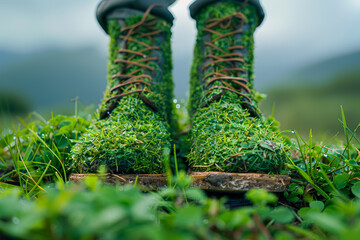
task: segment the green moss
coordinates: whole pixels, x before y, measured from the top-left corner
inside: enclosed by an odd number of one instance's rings
[[[202,71],[202,65],[204,61],[204,56],[210,53],[210,47],[204,45],[204,37],[209,34],[203,30],[210,15],[213,18],[222,18],[240,11],[242,12],[245,18],[245,24],[249,24],[249,29],[245,31],[241,34],[241,38],[237,38],[234,34],[225,39],[221,39],[215,42],[215,46],[224,49],[232,45],[241,45],[248,49],[247,54],[244,58],[245,62],[241,67],[247,72],[238,76],[245,78],[249,81],[248,85],[252,91],[249,96],[253,99],[255,99],[255,92],[253,88],[253,82],[254,78],[253,73],[253,63],[254,59],[253,54],[254,47],[253,34],[258,24],[258,19],[255,7],[251,6],[246,6],[245,8],[239,9],[239,4],[232,2],[218,4],[213,4],[204,8],[196,17],[198,33],[194,53],[194,58],[191,70],[190,91],[190,103],[188,107],[191,118],[205,99],[203,84],[201,81],[205,75],[212,72],[208,69]],[[228,29],[224,29],[218,28],[216,30],[223,34],[234,30]],[[220,51],[213,49],[213,55],[221,55]],[[258,109],[256,100],[253,100],[252,104],[254,108]],[[216,33],[211,35],[212,40],[217,37]],[[238,99],[240,103],[243,99]]]
[[[225,96],[221,101],[212,103],[209,107],[199,109],[194,117],[193,124],[191,131],[191,137],[192,145],[188,160],[195,171],[215,171],[238,172],[250,172],[277,173],[283,168],[283,161],[286,157],[283,150],[285,147],[282,138],[279,133],[273,130],[272,123],[263,120],[259,118],[254,118],[250,117],[247,111],[241,108],[232,98]]]
[[[171,39],[170,24],[160,20],[156,23],[155,28],[162,30],[161,36],[163,39],[159,45],[163,61],[152,61],[145,64],[154,68],[154,72],[147,70],[135,65],[131,66],[124,64],[114,64],[114,59],[123,59],[127,57],[118,52],[123,43],[119,37],[121,33],[121,28],[116,19],[108,20],[108,27],[110,36],[108,74],[108,83],[100,111],[106,110],[113,100],[106,103],[106,99],[119,93],[115,91],[110,94],[110,89],[124,80],[113,79],[111,75],[120,73],[127,74],[139,69],[137,75],[146,74],[153,76],[152,81],[146,78],[142,80],[151,83],[151,93],[143,93],[143,95],[155,103],[158,111],[154,112],[143,102],[137,94],[129,95],[119,100],[118,104],[107,119],[94,121],[92,125],[76,146],[72,149],[73,157],[79,170],[88,172],[95,171],[100,164],[105,164],[111,172],[130,173],[164,173],[164,160],[170,156],[170,135],[175,127],[174,121],[172,117],[174,107],[172,101],[173,97],[172,92],[173,86],[171,74],[172,68],[170,37]],[[152,38],[139,36],[143,33],[150,31],[142,27],[132,38],[153,46]],[[134,15],[124,21],[127,27],[141,21],[142,15]],[[145,47],[137,42],[129,41],[126,48],[135,51],[139,51]],[[133,60],[143,59],[143,56],[136,55]],[[145,54],[152,56],[157,53],[146,51]],[[137,86],[133,86],[125,91],[135,90]],[[155,46],[158,42],[155,37]]]
[[[210,17],[219,19],[241,11],[244,17],[243,32],[237,36],[233,35],[215,41],[214,45],[223,50],[227,51],[229,46],[240,45],[244,47],[243,55],[245,63],[239,64],[246,72],[238,72],[234,71],[228,76],[241,77],[247,79],[250,92],[245,94],[252,100],[251,107],[259,113],[258,104],[254,87],[253,60],[254,43],[253,34],[258,24],[258,18],[255,7],[248,5],[241,9],[238,3],[226,1],[207,6],[196,16],[198,32],[194,54],[194,60],[191,72],[189,113],[193,123],[190,134],[191,150],[188,160],[193,169],[197,171],[255,172],[276,173],[282,169],[285,156],[283,140],[278,132],[274,130],[272,123],[265,121],[261,116],[258,118],[250,117],[249,110],[241,107],[245,100],[234,93],[228,91],[216,102],[209,103],[207,107],[200,108],[201,104],[212,96],[221,93],[221,89],[216,89],[210,92],[205,88],[205,83],[201,81],[207,74],[220,71],[222,66],[218,63],[202,69],[207,60],[203,57],[210,53],[216,56],[222,55],[222,51],[203,45],[206,42],[219,36],[215,33],[208,34],[204,29]],[[225,34],[233,31],[236,29],[216,27],[215,31]],[[233,18],[232,25],[241,26],[241,19]],[[222,86],[221,81],[215,81],[211,86]],[[233,87],[233,83],[227,82]]]

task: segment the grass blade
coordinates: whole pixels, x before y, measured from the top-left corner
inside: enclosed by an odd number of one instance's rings
[[[24,167],[29,175],[28,174],[28,178],[32,180],[37,187],[42,190],[45,191],[42,187],[39,186],[36,181],[35,181],[31,175],[31,174],[28,169],[21,155],[20,149],[19,148],[17,140],[16,141],[16,145],[19,155],[19,157],[24,166]]]
[[[26,128],[41,142],[55,157],[59,162],[62,168],[64,176],[63,176],[66,183],[67,181],[67,179],[65,167],[59,156],[53,151],[37,133],[27,126],[25,122],[21,119],[19,119]]]
[[[346,139],[346,144],[347,142],[346,148],[344,150],[344,154],[347,149],[348,153],[348,158],[350,159],[351,154],[350,153],[350,148],[349,150],[350,143],[347,129],[348,129],[345,116],[344,111],[342,105],[341,107],[342,123],[343,126]]]
[[[317,186],[309,175],[303,170],[297,166],[296,165],[291,159],[288,155],[287,157],[288,159],[292,164],[292,165],[306,181],[311,184],[318,193],[328,200],[330,199],[329,195],[318,186]],[[290,164],[289,166],[291,166]]]
[[[50,160],[42,174],[39,179],[37,183],[28,193],[28,195],[33,191],[34,191],[36,186],[38,186],[38,185],[42,180],[46,173],[51,163],[51,160]]]

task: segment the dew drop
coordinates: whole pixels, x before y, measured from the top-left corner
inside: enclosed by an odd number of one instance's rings
[[[328,157],[328,155],[326,154],[323,155],[324,157]]]

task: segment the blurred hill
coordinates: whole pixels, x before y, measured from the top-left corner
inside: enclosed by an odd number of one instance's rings
[[[338,133],[342,133],[342,124],[337,120],[341,118],[340,106],[343,106],[345,113],[347,123],[352,131],[360,122],[360,113],[359,109],[360,99],[360,52],[348,54],[311,65],[298,71],[280,86],[274,87],[266,92],[268,96],[263,102],[261,107],[266,115],[271,115],[273,104],[275,104],[274,117],[281,122],[281,130],[295,129],[305,136],[309,134],[309,130],[312,129],[315,136],[326,137],[331,137]]]
[[[106,85],[106,56],[100,54],[97,50],[90,48],[84,48],[85,49],[65,50],[59,49],[24,55],[2,51],[0,59],[0,94],[5,92],[8,95],[13,94],[17,96],[21,95],[24,100],[25,98],[31,110],[35,110],[54,111],[60,108],[63,109],[74,108],[71,100],[78,96],[84,105],[95,104],[99,103]]]
[[[36,53],[20,54],[0,50],[0,107],[5,109],[15,105],[13,112],[36,110],[45,113],[73,113],[74,105],[70,100],[78,96],[84,105],[99,104],[106,86],[106,71],[107,57],[92,48],[68,50],[50,50]],[[272,88],[265,91],[269,97],[261,105],[266,116],[271,114],[273,103],[275,103],[275,117],[280,121],[282,129],[296,129],[304,135],[308,134],[310,127],[316,135],[334,135],[342,130],[338,119],[341,118],[340,105],[344,107],[347,120],[351,128],[355,128],[360,121],[360,112],[358,106],[360,102],[360,51],[315,63],[301,69],[275,83]]]
[[[301,68],[290,75],[283,78],[284,79],[279,80],[284,83],[289,83],[300,84],[305,83],[318,84],[322,84],[333,80],[337,77],[342,75],[346,75],[350,72],[353,72],[360,69],[360,51],[354,52],[338,56],[321,61]]]

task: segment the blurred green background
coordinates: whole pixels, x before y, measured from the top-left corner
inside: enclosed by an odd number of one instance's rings
[[[360,101],[360,31],[357,30],[360,25],[360,0],[291,0],[261,0],[267,16],[255,34],[256,46],[255,53],[256,89],[268,96],[261,106],[265,115],[270,115],[274,108],[274,116],[280,121],[282,130],[295,129],[305,136],[312,130],[315,137],[329,139],[342,131],[342,127],[338,120],[341,116],[340,106],[343,106],[350,129],[354,129],[360,121],[360,112],[358,108]],[[82,104],[95,109],[99,103],[106,85],[107,45],[108,39],[95,20],[95,10],[99,0],[57,0],[53,1],[37,0],[20,0],[16,1],[0,1],[0,27],[1,31],[0,44],[0,130],[6,126],[18,116],[25,116],[34,110],[47,117],[52,113],[74,114],[74,104],[71,100],[77,97]],[[187,8],[192,1],[188,0],[179,0],[170,8],[176,18],[173,29],[173,51],[175,91],[176,98],[183,102],[187,99],[189,72],[196,32],[194,22],[189,16]]]

